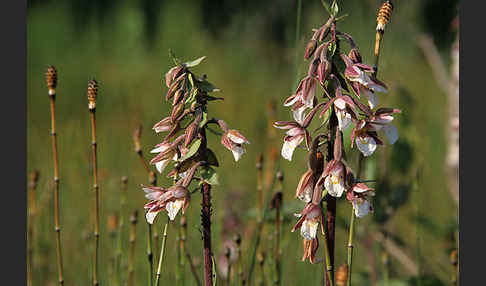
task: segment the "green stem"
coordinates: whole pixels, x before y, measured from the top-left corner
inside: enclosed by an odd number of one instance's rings
[[[354,210],[355,209],[351,208],[351,218],[349,232],[348,249],[347,254],[348,274],[347,286],[351,286],[352,263],[353,249],[353,243],[354,227],[355,217]]]
[[[147,234],[147,248],[148,268],[148,279],[149,283],[147,283],[151,286],[153,285],[153,263],[152,244],[152,225],[147,222],[148,231]]]
[[[333,268],[330,257],[328,245],[327,233],[325,232],[324,231],[323,238],[324,242],[323,243],[324,252],[326,267],[326,272],[325,274],[326,278],[326,282],[328,282],[330,286],[333,286],[333,279],[331,279],[333,271]],[[321,203],[321,207],[324,209],[322,206],[323,206],[322,201]]]
[[[302,0],[298,0],[297,14],[296,19],[296,24],[295,45],[296,50],[295,59],[295,77],[293,86],[293,90],[297,87],[300,70],[300,68],[298,64],[299,60],[298,62],[299,49],[297,49],[298,43],[299,45],[300,31],[301,16],[302,4]]]
[[[159,258],[157,273],[156,277],[156,281],[155,285],[158,286],[159,284],[159,283],[161,272],[163,261],[165,251],[165,247],[167,238],[167,234],[168,226],[170,221],[168,217],[167,222],[164,227],[162,242],[161,250]]]

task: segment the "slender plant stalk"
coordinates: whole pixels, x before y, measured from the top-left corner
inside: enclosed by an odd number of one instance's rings
[[[169,223],[170,222],[169,217],[164,227],[162,242],[161,252],[160,253],[158,267],[156,276],[156,280],[155,285],[158,286],[159,284],[162,266],[164,257],[165,251],[166,242],[168,234],[167,232]]]
[[[325,261],[325,268],[326,266],[325,273],[325,285],[332,286],[334,285],[333,280],[329,278],[332,277],[333,266],[332,266],[329,252],[327,235],[327,231],[325,229],[325,233],[323,235],[323,245]],[[321,208],[324,209],[323,204],[323,202],[321,202]]]
[[[192,261],[192,259],[189,253],[186,250],[185,255],[190,266],[191,272],[197,285],[200,286],[202,285],[200,281],[199,277],[197,273],[196,267],[194,265]]]
[[[125,175],[121,178],[122,186],[120,201],[119,219],[118,230],[118,236],[116,253],[115,258],[115,285],[121,285],[121,260],[123,248],[122,247],[123,239],[124,219],[126,200],[126,196],[128,179]]]
[[[334,260],[335,238],[335,230],[336,208],[336,197],[327,195],[326,220],[326,225],[325,230],[327,235],[326,239],[327,243],[329,258],[329,263],[326,263],[326,272],[328,273],[327,278],[326,285],[334,285]],[[328,134],[327,155],[327,164],[334,158],[333,149],[334,151],[334,139],[338,123],[337,117],[335,112],[333,108],[329,122]]]
[[[95,215],[94,236],[95,242],[94,246],[93,269],[93,285],[95,286],[99,285],[98,276],[98,263],[99,241],[100,234],[99,225],[99,188],[97,176],[97,149],[96,126],[96,99],[98,91],[98,86],[96,80],[91,80],[88,84],[88,93],[89,107],[91,123],[91,139],[93,166],[93,185],[95,200]]]
[[[129,256],[128,269],[127,286],[132,286],[133,284],[134,270],[134,257],[135,253],[136,231],[136,226],[138,213],[136,209],[132,215],[131,214],[130,220],[131,224],[130,228],[129,243],[130,243],[129,250]]]
[[[266,285],[265,273],[264,269],[265,261],[265,254],[264,252],[260,252],[257,258],[260,270],[260,276],[258,285],[262,286]]]
[[[50,100],[51,112],[51,132],[52,144],[54,167],[54,186],[55,190],[54,199],[54,210],[55,222],[56,242],[57,265],[58,275],[58,281],[59,285],[64,285],[62,252],[61,241],[60,211],[59,192],[59,186],[60,182],[59,173],[59,167],[57,147],[57,138],[55,122],[56,120],[55,103],[57,80],[57,74],[56,70],[54,66],[50,66],[47,71],[46,78],[47,76],[47,84],[49,92],[48,92]]]
[[[257,250],[259,246],[261,238],[261,235],[266,216],[268,212],[269,208],[269,206],[268,201],[269,203],[271,198],[267,198],[266,202],[265,207],[263,210],[262,219],[257,225],[257,230],[256,228],[255,236],[256,236],[251,258],[250,263],[249,271],[248,272],[248,277],[245,282],[249,283],[244,285],[251,285],[253,272],[256,258],[257,254]],[[276,176],[274,176],[271,185],[269,189],[273,189],[276,182]],[[279,164],[279,160],[275,165],[275,170],[274,172],[280,168]],[[271,195],[270,191],[268,193]]]
[[[227,267],[226,272],[227,274],[226,285],[229,286],[231,285],[231,265],[230,256],[231,252],[229,248],[226,248],[225,253],[225,255],[227,263]]]
[[[349,233],[348,246],[347,259],[348,271],[348,275],[347,286],[351,286],[352,263],[353,247],[353,243],[354,227],[355,217],[354,210],[355,209],[351,208],[351,215]]]
[[[34,221],[36,213],[36,204],[35,193],[39,176],[39,172],[36,170],[31,173],[30,177],[29,186],[29,194],[28,217],[28,249],[27,272],[27,285],[32,286],[33,282],[33,264],[34,244],[34,240],[35,230],[34,232],[35,221]]]
[[[134,132],[133,137],[135,147],[135,151],[140,159],[148,175],[148,180],[150,185],[156,186],[156,173],[150,170],[149,164],[145,158],[144,158],[142,150],[140,141],[142,132],[142,126],[138,125]],[[152,225],[146,221],[147,229],[148,227],[147,236],[147,245],[146,249],[148,264],[148,278],[149,286],[153,286],[153,265],[154,257],[152,249]],[[155,243],[158,243],[158,234],[154,235],[154,239]],[[158,249],[158,247],[155,248]]]
[[[298,81],[298,76],[300,73],[300,68],[298,64],[298,59],[299,49],[297,48],[299,43],[300,35],[301,12],[302,8],[302,0],[298,0],[298,3],[296,19],[296,24],[295,45],[296,50],[295,61],[295,67],[294,72],[295,70],[295,76],[294,83],[292,88],[294,89],[297,87]]]
[[[237,271],[237,278],[236,285],[243,285],[245,284],[244,279],[243,269],[242,266],[241,247],[241,235],[237,233],[234,237],[233,239],[236,245],[237,259],[236,263]]]
[[[257,203],[258,211],[258,221],[259,223],[262,219],[263,207],[263,154],[260,153],[257,158],[256,166],[257,172],[257,189],[258,199]]]
[[[185,285],[185,255],[186,251],[185,246],[186,237],[187,221],[186,216],[182,215],[180,220],[179,229],[179,238],[178,259],[178,266],[179,264],[178,272],[180,280],[178,284],[179,285]]]
[[[277,175],[278,184],[277,189],[274,196],[273,202],[273,206],[275,209],[275,215],[274,238],[274,258],[275,274],[274,285],[281,285],[281,251],[280,247],[281,225],[281,212],[283,192],[283,176],[282,172],[278,172]]]

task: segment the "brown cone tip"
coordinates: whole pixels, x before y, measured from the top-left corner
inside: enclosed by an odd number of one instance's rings
[[[131,223],[136,224],[137,222],[138,211],[136,209],[130,217],[130,219]]]
[[[128,177],[126,176],[122,176],[121,180],[123,184],[126,184],[128,181]]]
[[[97,81],[93,79],[94,80],[90,80],[88,84],[88,92],[87,90],[88,99],[91,103],[91,101],[94,102],[96,101],[96,99],[98,91],[98,86]]]
[[[378,12],[377,19],[378,26],[380,26],[382,30],[384,30],[384,26],[388,23],[391,17],[393,10],[393,6],[391,2],[389,1],[387,1],[383,3]]]
[[[47,85],[49,89],[55,89],[57,85],[57,72],[54,66],[53,67],[52,65],[47,68],[46,77]]]
[[[336,286],[345,286],[347,282],[348,276],[348,266],[347,264],[343,264],[337,269],[336,278]]]

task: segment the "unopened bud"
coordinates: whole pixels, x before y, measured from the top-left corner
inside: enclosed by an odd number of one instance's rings
[[[310,58],[316,49],[317,45],[317,41],[314,39],[313,39],[308,42],[308,43],[305,50],[304,59],[306,59],[306,60]]]
[[[360,63],[362,62],[362,58],[360,54],[357,49],[358,48],[352,48],[349,53],[348,56],[353,62],[354,63]]]
[[[314,59],[310,65],[309,64],[308,76],[315,77],[317,76],[317,70],[320,62],[319,58],[315,58],[317,59]]]
[[[98,92],[98,85],[96,80],[94,79],[92,80],[90,80],[88,84],[88,89],[87,93],[89,104],[88,106],[90,110],[94,110],[96,107],[96,100]]]
[[[195,121],[189,125],[186,129],[186,134],[184,143],[184,147],[187,147],[192,141],[195,137],[197,133],[199,123],[195,123],[197,122]]]
[[[47,70],[46,75],[47,86],[49,91],[49,95],[51,96],[55,94],[55,90],[57,86],[57,72],[54,66],[50,65]]]
[[[317,73],[318,79],[321,85],[324,85],[324,83],[327,79],[329,75],[331,70],[331,66],[330,62],[326,59],[324,59],[319,65],[317,69]]]
[[[183,113],[184,107],[184,103],[182,102],[178,104],[173,108],[171,115],[171,122],[174,123],[175,123],[176,119]]]
[[[184,93],[184,90],[183,89],[179,89],[175,92],[174,96],[172,106],[174,106],[178,104],[183,97]]]

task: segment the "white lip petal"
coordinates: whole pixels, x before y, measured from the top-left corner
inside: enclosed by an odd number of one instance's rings
[[[344,110],[346,106],[346,102],[341,98],[339,98],[334,101],[334,105],[338,108],[342,110],[343,108]]]
[[[307,108],[307,106],[303,106],[293,111],[293,117],[296,122],[302,125],[303,122],[305,117],[304,114],[304,112]]]
[[[292,140],[285,140],[282,148],[281,155],[286,159],[290,161],[292,160],[292,156],[295,149],[303,140],[305,138],[302,136],[299,136],[292,138]]]
[[[303,201],[307,203],[309,203],[312,199],[313,190],[311,186],[306,186],[302,193],[298,198]]]
[[[162,173],[165,168],[168,164],[170,160],[163,160],[155,163],[156,168],[159,173]]]
[[[153,222],[158,213],[159,212],[147,212],[146,215],[146,219],[149,224],[153,224]]]
[[[365,95],[367,98],[369,107],[372,109],[376,107],[378,104],[378,95],[377,95],[374,93],[367,90],[365,91]]]
[[[312,239],[316,238],[317,231],[318,225],[318,221],[314,220],[311,220],[305,219],[301,227],[301,236],[308,240],[312,240]]]
[[[331,177],[332,176],[327,176],[325,180],[324,185],[326,189],[328,192],[328,194],[334,197],[341,197],[343,193],[345,190],[345,188],[342,180],[338,180],[338,182],[337,183],[333,183]]]
[[[245,143],[245,140],[241,138],[230,133],[227,133],[228,138],[232,141],[237,144],[241,144]]]
[[[384,132],[387,137],[390,144],[394,144],[398,139],[398,132],[395,126],[393,125],[386,125],[383,129]]]
[[[373,83],[370,82],[370,83],[366,85],[369,88],[375,92],[387,93],[387,89],[380,85]]]
[[[235,161],[238,161],[241,157],[246,151],[243,147],[237,146],[233,146],[231,150],[233,154]]]
[[[352,120],[351,119],[351,114],[347,112],[344,110],[337,110],[336,114],[338,119],[338,126],[341,131],[345,130],[350,124]]]
[[[359,199],[354,199],[352,203],[353,207],[356,217],[361,218],[362,218],[367,215],[370,211],[371,209],[371,205],[368,200],[357,198]]]
[[[362,153],[365,156],[369,156],[374,153],[374,152],[376,149],[376,144],[375,140],[371,137],[367,136],[368,137],[357,137],[355,141],[358,148]]]
[[[181,200],[177,200],[173,202],[168,202],[166,205],[166,209],[170,220],[174,220],[177,214],[182,207],[183,205],[183,201]]]
[[[169,147],[166,145],[162,145],[158,147],[151,150],[150,152],[153,153],[159,153],[164,151]]]
[[[355,186],[353,189],[354,192],[358,193],[362,193],[367,191],[369,189],[363,188],[362,188]]]

